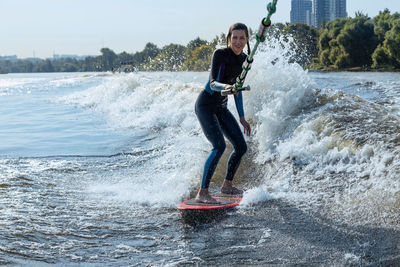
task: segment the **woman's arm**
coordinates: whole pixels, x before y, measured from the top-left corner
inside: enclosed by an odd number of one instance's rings
[[[240,90],[238,93],[234,94],[234,98],[236,106],[236,107],[239,117],[244,117],[244,113],[243,102],[242,92]]]
[[[225,69],[225,66],[222,59],[224,55],[222,50],[216,50],[213,55],[212,60],[210,76],[210,87],[213,91],[220,92],[226,89],[226,86],[230,86],[227,84],[225,84],[218,81],[221,80]]]
[[[234,94],[234,97],[237,110],[240,118],[240,122],[244,128],[244,134],[247,134],[247,136],[250,136],[251,130],[251,128],[249,124],[246,120],[244,116],[243,101],[242,93],[240,90],[239,92]]]

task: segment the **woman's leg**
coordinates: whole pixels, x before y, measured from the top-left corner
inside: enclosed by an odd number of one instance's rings
[[[230,111],[226,109],[225,111],[220,114],[219,118],[220,124],[224,134],[227,138],[232,144],[234,148],[234,150],[230,156],[228,163],[226,176],[226,180],[222,188],[226,187],[227,188],[232,188],[232,181],[237,170],[240,164],[242,156],[246,153],[247,149],[247,145],[245,141],[244,137],[238,124],[236,120]],[[231,191],[231,193],[242,193],[233,189],[226,192]]]
[[[202,180],[201,184],[201,188],[206,189],[208,188],[212,177],[215,171],[217,165],[226,147],[224,136],[217,117],[215,113],[211,110],[206,107],[196,107],[196,114],[199,120],[200,124],[207,139],[209,140],[213,147],[210,153],[205,162]]]

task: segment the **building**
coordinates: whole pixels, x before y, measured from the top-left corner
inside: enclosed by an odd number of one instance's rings
[[[335,9],[334,11],[336,15],[336,18],[345,18],[347,17],[346,0],[338,0],[336,1],[335,2]]]
[[[324,24],[332,20],[339,18],[343,18],[347,17],[346,4],[346,0],[313,0],[312,7],[312,25],[319,28]]]
[[[319,28],[324,24],[332,20],[339,18],[343,18],[347,17],[346,4],[346,0],[291,0],[291,6],[290,19],[291,23],[305,23],[312,26]]]
[[[293,23],[305,23],[309,25],[312,25],[312,0],[292,0],[291,3],[290,22]]]
[[[312,7],[312,25],[318,28],[320,28],[320,26],[328,21],[327,18],[327,14],[329,14],[328,8],[328,4],[330,0],[313,0]]]

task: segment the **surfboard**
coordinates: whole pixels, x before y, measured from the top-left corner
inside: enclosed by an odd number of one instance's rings
[[[183,201],[182,203],[177,206],[178,210],[185,211],[191,210],[196,211],[203,211],[218,210],[227,209],[235,207],[239,205],[241,200],[242,200],[242,196],[220,195],[216,195],[218,196],[212,196],[212,197],[217,199],[221,203],[215,204],[197,203],[194,198],[187,200]]]

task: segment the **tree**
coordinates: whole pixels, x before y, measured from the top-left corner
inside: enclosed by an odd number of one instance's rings
[[[198,36],[197,38],[189,42],[186,47],[185,53],[185,57],[186,59],[182,66],[181,70],[198,70],[198,66],[196,66],[198,60],[197,55],[194,55],[195,51],[199,48],[203,46],[207,46],[207,41],[203,40],[201,40]]]
[[[82,71],[100,71],[101,69],[101,56],[97,56],[99,57],[86,57],[83,64],[82,63]]]
[[[191,54],[191,59],[193,63],[193,64],[190,70],[195,71],[205,71],[209,70],[213,53],[215,49],[216,48],[211,45],[207,45],[205,44],[201,46],[196,48]]]
[[[380,10],[379,15],[373,18],[374,30],[374,31],[378,38],[379,43],[383,43],[386,32],[390,29],[390,22],[391,18],[390,11],[387,9],[386,8],[383,12],[381,11]]]
[[[396,19],[398,20],[394,21],[391,30],[387,31],[385,35],[385,40],[383,44],[384,49],[387,55],[389,55],[391,59],[395,62],[397,66],[400,66],[400,19]]]
[[[195,39],[190,41],[186,47],[187,50],[192,51],[199,47],[203,45],[207,45],[207,41],[205,40],[203,40],[198,37]]]
[[[376,48],[378,43],[377,38],[374,32],[374,26],[368,18],[364,16],[360,16],[353,19],[347,21],[344,28],[338,36],[337,39],[338,44],[342,50],[342,54],[349,54],[350,58],[349,67],[356,66],[370,66],[372,62],[371,56]]]
[[[101,62],[102,70],[105,71],[110,71],[114,66],[114,62],[117,58],[117,56],[114,52],[114,51],[108,48],[103,48],[100,50],[102,54],[101,58]]]
[[[150,62],[146,65],[146,69],[150,70],[163,71],[175,71],[180,70],[185,60],[185,53],[186,47],[181,45],[174,44],[170,44],[162,48],[161,52]]]
[[[117,55],[117,62],[120,64],[126,63],[130,63],[133,64],[133,55],[129,54],[125,51]]]
[[[317,47],[318,39],[318,30],[303,23],[296,23],[294,24],[288,24],[282,29],[282,33],[287,37],[291,36],[294,40],[293,48],[295,52],[295,56],[290,60],[297,63],[303,66],[311,63],[312,58],[316,57],[318,54],[318,45]]]
[[[187,46],[186,45],[185,55],[186,59],[182,67],[182,69],[187,70],[194,70],[196,62],[196,59],[195,59],[193,54],[196,49],[204,45],[207,45],[207,41],[203,40],[201,40],[198,36],[197,38],[189,42]]]
[[[326,24],[324,28],[322,28],[318,43],[319,51],[319,63],[326,68],[334,68],[336,69],[359,66],[370,66],[372,62],[371,56],[378,44],[377,38],[374,32],[374,26],[367,16],[368,15],[360,15],[354,18],[337,19]]]
[[[377,35],[379,40],[379,44],[372,56],[373,64],[372,66],[375,68],[380,67],[385,67],[392,66],[398,68],[400,67],[400,40],[399,42],[400,34],[399,30],[400,20],[400,13],[395,13],[390,16],[390,11],[386,9],[384,12],[380,12],[373,20],[375,27],[375,32]]]
[[[329,22],[323,26],[320,30],[320,35],[318,41],[318,62],[315,66],[326,68],[334,66],[336,59],[335,55],[336,51],[332,52],[331,50],[337,50],[338,43],[337,43],[336,39],[339,34],[344,27],[346,23],[349,19],[341,18],[342,19],[337,19]]]
[[[225,33],[221,33],[221,34],[216,36],[210,43],[210,45],[215,47],[218,46],[226,46],[227,41],[226,39],[226,35]]]
[[[385,50],[381,44],[379,44],[372,55],[373,64],[372,65],[373,68],[377,68],[385,66],[386,67],[392,64],[390,57],[386,54]]]
[[[147,66],[147,64],[159,54],[161,50],[154,44],[150,42],[146,44],[144,49],[140,52],[136,52],[133,56],[133,64],[139,68],[141,70],[145,70]]]
[[[45,60],[40,62],[38,66],[38,70],[36,71],[41,72],[54,72],[54,68],[50,60],[48,59]]]
[[[356,11],[355,13],[355,17],[362,17],[368,20],[372,20],[371,19],[366,12],[365,14],[361,11]]]

